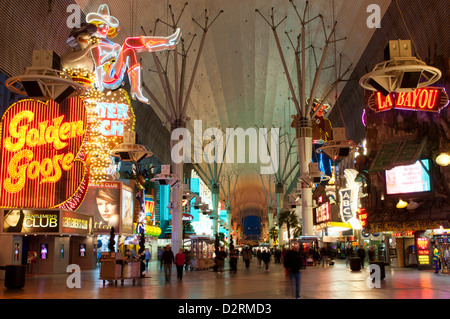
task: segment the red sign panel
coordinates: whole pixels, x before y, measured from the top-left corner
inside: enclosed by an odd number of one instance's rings
[[[53,208],[71,199],[79,187],[85,174],[85,164],[78,156],[86,135],[86,110],[83,100],[77,97],[64,100],[60,105],[52,100],[45,103],[34,100],[22,100],[12,105],[4,114],[1,121],[0,144],[0,207],[47,208]]]
[[[365,209],[366,208],[359,208],[358,210],[358,214],[360,222],[362,227],[366,227],[367,226],[367,222],[368,214]]]
[[[444,89],[440,87],[428,87],[417,89],[411,92],[393,92],[386,96],[384,96],[379,92],[375,92],[369,97],[368,106],[376,112],[380,112],[395,109],[399,109],[419,111],[438,112],[443,108],[447,106],[449,99]]]

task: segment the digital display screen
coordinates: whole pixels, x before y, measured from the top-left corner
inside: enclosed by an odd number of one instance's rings
[[[86,255],[86,249],[85,244],[80,244],[79,249],[79,256],[81,257],[85,257]]]
[[[41,244],[40,247],[40,258],[43,259],[47,259],[48,257],[48,244]]]
[[[431,191],[431,185],[430,176],[427,171],[430,165],[428,159],[423,159],[412,165],[398,166],[390,170],[386,170],[386,194],[390,195],[393,194],[400,194],[409,193],[426,192]],[[424,167],[426,167],[426,171]]]

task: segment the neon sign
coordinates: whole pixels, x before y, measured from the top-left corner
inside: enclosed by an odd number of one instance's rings
[[[96,105],[97,109],[98,119],[101,122],[100,127],[100,133],[104,136],[119,136],[123,137],[124,133],[124,122],[130,118],[129,112],[129,108],[127,104],[119,103],[114,103],[98,102]]]
[[[56,207],[70,199],[76,192],[82,182],[85,172],[85,164],[78,156],[86,134],[86,111],[83,101],[78,97],[74,97],[59,104],[51,100],[46,103],[33,100],[22,100],[12,105],[5,113],[2,118],[0,141],[0,159],[1,163],[0,172],[0,207],[7,207],[50,208]]]
[[[418,111],[438,112],[448,105],[449,98],[444,89],[440,87],[428,87],[417,89],[411,92],[393,92],[384,97],[380,92],[375,92],[369,97],[368,106],[376,112],[387,111],[393,109],[398,109]]]
[[[86,22],[96,26],[97,30],[92,36],[98,39],[98,45],[91,50],[93,59],[95,64],[96,82],[97,89],[102,92],[105,88],[114,90],[121,86],[125,75],[127,75],[131,85],[131,96],[144,103],[149,103],[148,99],[142,94],[141,75],[141,67],[136,53],[145,51],[151,52],[174,49],[180,38],[180,29],[177,29],[175,33],[167,37],[144,36],[130,37],[126,38],[122,45],[114,42],[111,39],[115,37],[119,28],[119,21],[111,15],[108,5],[102,3],[99,7],[97,12],[88,13],[86,17]]]
[[[328,201],[327,203],[325,203],[316,208],[315,213],[316,211],[316,222],[319,223],[320,223],[332,220],[331,219],[329,203]]]
[[[429,254],[430,254],[429,247],[429,239],[425,237],[418,237],[416,241],[417,245],[418,259],[419,264],[424,265],[426,265],[430,263],[430,259]]]
[[[347,222],[354,217],[352,210],[352,202],[351,204],[352,198],[351,199],[352,194],[352,190],[350,189],[344,189],[340,191],[341,195],[341,217],[343,222],[345,223]]]
[[[358,210],[358,214],[360,222],[362,227],[366,227],[367,226],[367,222],[368,214],[365,209],[366,208],[359,208]]]

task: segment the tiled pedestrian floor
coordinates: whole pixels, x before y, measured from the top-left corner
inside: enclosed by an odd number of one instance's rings
[[[239,260],[237,273],[232,273],[227,269],[223,272],[215,272],[211,270],[191,271],[185,272],[182,282],[177,281],[175,268],[173,268],[170,284],[165,282],[163,271],[159,269],[159,265],[154,260],[150,264],[150,269],[147,273],[147,278],[137,281],[134,285],[130,279],[126,280],[122,286],[119,280],[116,287],[113,282],[107,282],[103,286],[103,281],[99,279],[99,270],[81,271],[81,288],[68,288],[66,282],[68,274],[27,276],[25,288],[17,290],[8,289],[4,288],[4,280],[0,278],[0,299],[16,299],[20,298],[33,299],[178,299],[291,299],[291,285],[284,273],[283,265],[271,263],[269,271],[259,266],[256,260],[252,261],[250,268],[246,269],[243,262]],[[357,272],[352,272],[346,267],[345,262],[338,260],[334,266],[324,268],[318,266],[309,268],[303,272],[301,298],[306,299],[450,299],[450,275],[444,274],[435,274],[431,271],[424,271],[386,267],[386,278],[382,281],[381,288],[369,288],[367,284],[368,273],[367,268]]]

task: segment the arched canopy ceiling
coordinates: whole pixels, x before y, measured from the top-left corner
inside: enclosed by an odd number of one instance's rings
[[[198,24],[203,25],[206,8],[211,21],[223,10],[208,31],[190,96],[187,105],[186,114],[190,119],[186,124],[192,131],[194,120],[201,120],[203,129],[214,127],[224,131],[228,128],[280,128],[280,155],[278,180],[285,182],[286,186],[296,184],[297,156],[294,130],[290,128],[291,116],[296,112],[272,30],[266,20],[271,21],[272,7],[275,22],[282,49],[290,75],[295,77],[296,66],[293,46],[301,29],[297,14],[289,0],[189,0],[187,6],[185,0],[150,0],[77,0],[84,13],[97,11],[99,4],[108,3],[111,13],[120,21],[120,31],[114,42],[121,43],[126,37],[144,35],[166,36],[174,32],[170,26],[172,19],[169,4],[181,30],[186,48],[191,42],[186,68],[187,82],[190,78],[199,46],[202,31]],[[320,13],[323,17],[323,25],[318,17],[307,25],[305,37],[306,45],[306,92],[310,91],[318,63],[321,57],[325,39],[324,30],[328,36],[337,20],[336,30],[331,39],[339,40],[330,46],[323,64],[324,69],[319,80],[316,97],[322,97],[339,73],[356,64],[375,30],[367,27],[367,7],[374,2],[370,0],[311,0],[305,12],[305,1],[293,0],[301,16],[305,13],[306,20],[313,19]],[[225,164],[223,171],[242,170],[236,189],[239,196],[235,196],[232,209],[235,217],[251,213],[264,215],[267,210],[267,203],[259,174],[260,165],[252,163]],[[151,53],[139,53],[143,70],[143,81],[159,101],[165,101],[165,95]],[[142,129],[149,125],[162,125],[159,123],[149,123],[145,121],[145,112],[141,111],[136,125]],[[174,83],[173,57],[169,55],[167,73],[170,83]],[[390,4],[390,0],[377,0],[382,16]],[[343,85],[329,96],[328,101],[332,107]],[[164,122],[164,115],[153,102],[152,106]],[[165,64],[164,53],[157,53]],[[209,172],[203,161],[203,171]],[[144,109],[151,106],[139,105]],[[298,90],[296,80],[294,90]]]

